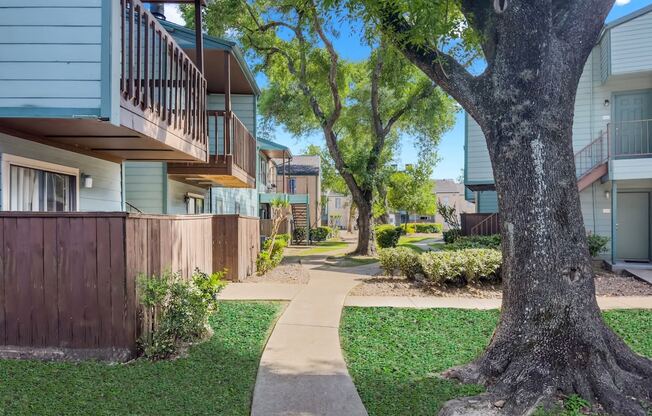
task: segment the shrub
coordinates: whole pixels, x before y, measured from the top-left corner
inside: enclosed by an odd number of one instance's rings
[[[407,228],[409,233],[438,233],[442,232],[443,225],[439,223],[410,223]]]
[[[266,240],[263,244],[261,251],[258,256],[256,261],[257,275],[263,275],[279,265],[283,258],[284,249],[287,245],[287,241],[290,237],[286,234],[278,235],[274,240],[270,239]],[[273,245],[273,246],[270,254],[270,246]]]
[[[285,243],[286,247],[290,241],[290,237],[291,237],[289,233],[285,233],[283,234],[277,234],[276,237],[277,240],[281,240]]]
[[[139,346],[144,356],[150,359],[162,359],[167,358],[177,353],[182,344],[193,342],[202,338],[208,334],[208,316],[217,309],[217,295],[224,286],[223,279],[225,272],[221,272],[210,274],[204,273],[196,269],[189,281],[183,281],[177,273],[164,272],[160,277],[140,275],[137,280],[138,284],[140,300],[145,309],[144,318],[146,326],[139,340]]]
[[[444,231],[443,234],[443,238],[445,243],[450,244],[454,243],[460,237],[461,231],[460,229],[449,229],[451,230]]]
[[[315,228],[311,229],[310,233],[311,239],[317,242],[325,241],[331,234],[332,236],[332,229],[329,227],[323,226],[322,226]]]
[[[466,249],[477,248],[500,249],[501,243],[501,237],[498,233],[494,235],[486,236],[461,236],[457,237],[454,243],[448,243],[443,246],[443,250],[453,250],[453,251]]]
[[[606,246],[610,239],[608,237],[602,236],[595,234],[590,234],[587,236],[589,251],[591,257],[596,257],[602,252],[606,251]]]
[[[477,281],[482,278],[497,277],[502,263],[502,256],[500,251],[492,249],[466,249],[457,251],[448,251],[430,252],[424,253],[419,256],[420,265],[427,279],[433,282],[460,281],[464,283]]]
[[[409,280],[414,280],[418,274],[423,274],[419,260],[419,254],[411,249],[403,247],[398,248],[388,248],[380,251],[379,256],[380,265],[386,275],[394,275],[398,272],[402,275],[406,276]]]
[[[293,231],[293,239],[296,244],[300,244],[307,239],[307,232],[306,228],[302,227],[298,227],[300,228],[295,228]]]
[[[380,225],[375,228],[376,238],[377,243],[380,248],[392,248],[396,246],[402,233],[402,228],[390,225]]]

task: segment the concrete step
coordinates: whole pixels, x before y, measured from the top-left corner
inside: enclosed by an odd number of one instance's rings
[[[652,269],[640,269],[629,268],[625,269],[625,271],[633,276],[650,284],[652,284]]]

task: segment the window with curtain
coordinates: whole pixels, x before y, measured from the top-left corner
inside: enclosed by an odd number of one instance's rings
[[[18,211],[62,212],[76,210],[76,176],[47,171],[15,165],[10,165],[10,210]]]

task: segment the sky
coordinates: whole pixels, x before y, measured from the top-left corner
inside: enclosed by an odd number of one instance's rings
[[[433,177],[439,179],[449,178],[456,179],[461,175],[464,164],[464,114],[461,112],[456,115],[456,122],[454,127],[442,137],[438,150],[440,161],[434,168]],[[369,48],[361,44],[357,35],[356,28],[347,28],[341,27],[339,37],[334,43],[337,50],[343,58],[351,60],[363,60],[369,55]],[[289,147],[295,155],[299,154],[310,144],[323,145],[324,141],[323,136],[316,134],[312,136],[299,138],[294,137],[279,126],[276,130],[276,136],[275,141]],[[607,22],[618,18],[651,4],[652,0],[616,0],[616,4],[607,18]],[[409,140],[403,140],[403,145],[398,153],[396,162],[400,167],[410,163],[416,163],[418,156],[416,149],[410,145]],[[166,5],[166,18],[174,23],[184,24],[176,6]],[[264,88],[266,84],[265,78],[259,75],[257,81],[260,87]]]

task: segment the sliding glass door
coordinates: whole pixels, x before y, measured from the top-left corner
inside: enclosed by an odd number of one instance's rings
[[[76,177],[69,175],[15,165],[10,165],[10,186],[9,201],[10,210],[18,211],[64,212],[76,210]]]

